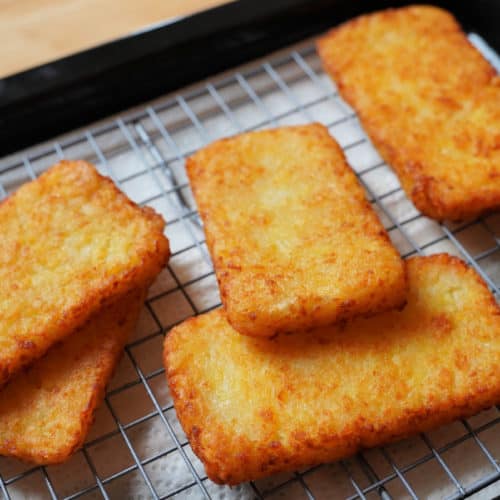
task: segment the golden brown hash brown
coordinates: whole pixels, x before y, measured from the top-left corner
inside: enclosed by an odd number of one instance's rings
[[[55,342],[61,339],[85,322],[90,315],[103,305],[135,288],[146,288],[165,264],[169,254],[168,242],[163,234],[164,220],[151,209],[138,207],[114,186],[112,181],[99,175],[92,165],[81,161],[73,162],[63,161],[42,175],[37,180],[24,185],[14,194],[0,204],[0,340],[0,386],[16,371],[42,355]]]
[[[363,16],[337,27],[318,41],[318,49],[325,68],[336,82],[343,98],[356,110],[365,129],[382,156],[396,171],[407,194],[422,213],[439,220],[446,219],[456,220],[472,218],[484,212],[500,208],[500,78],[495,70],[470,43],[452,15],[441,9],[429,6],[412,6]]]
[[[144,293],[137,291],[98,312],[81,331],[76,331],[59,344],[50,349],[47,355],[10,381],[0,392],[0,454],[14,457],[39,464],[61,463],[81,446],[93,421],[94,411],[103,399],[105,388],[123,351],[123,347],[135,326]]]
[[[271,336],[277,333],[320,326],[358,315],[364,315],[401,306],[406,299],[406,284],[403,264],[340,149],[323,125],[313,124],[249,133],[216,142],[187,159],[187,170],[206,233],[207,244],[213,260],[223,303],[232,326],[241,333],[253,336]]]
[[[209,477],[219,483],[234,484],[282,471],[339,459],[352,454],[361,448],[376,446],[441,425],[459,417],[469,416],[500,401],[500,309],[482,280],[459,259],[444,254],[430,257],[416,257],[408,261],[409,297],[405,310],[389,312],[370,318],[358,319],[344,326],[322,328],[310,333],[259,339],[239,335],[229,324],[222,309],[188,320],[170,332],[164,344],[164,363],[177,414],[195,452],[203,462]]]

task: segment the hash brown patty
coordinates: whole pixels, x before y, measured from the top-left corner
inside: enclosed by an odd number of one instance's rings
[[[163,233],[164,223],[162,217],[149,208],[140,208],[119,191],[110,179],[100,176],[92,165],[82,161],[62,161],[35,180],[20,187],[18,191],[0,204],[0,348],[0,386],[8,380],[12,374],[44,354],[52,344],[60,340],[80,326],[98,309],[133,289],[145,289],[164,266],[169,256],[169,244]]]
[[[356,111],[364,128],[384,159],[394,168],[406,193],[422,213],[437,220],[464,220],[500,208],[500,77],[486,59],[473,47],[452,15],[441,9],[429,6],[412,6],[399,9],[391,9],[354,19],[334,29],[319,40],[317,47],[325,69],[336,82],[341,95]]]
[[[339,459],[353,454],[362,448],[373,447],[433,428],[461,417],[467,417],[500,401],[500,309],[485,284],[476,273],[457,258],[443,254],[429,257],[416,257],[407,261],[409,288],[408,303],[404,310],[388,312],[366,319],[357,319],[343,326],[321,328],[313,332],[263,339],[241,336],[230,326],[222,308],[188,320],[168,333],[164,346],[164,363],[177,414],[194,451],[204,464],[208,476],[217,483],[235,484],[275,473]]]
[[[232,326],[242,334],[268,337],[280,333],[316,327],[360,315],[366,315],[402,306],[406,298],[406,284],[403,264],[353,172],[347,163],[340,147],[321,124],[313,124],[248,133],[218,141],[199,151],[187,160],[187,171],[204,226],[207,243],[213,261],[223,303]]]
[[[0,454],[39,464],[51,464],[63,462],[82,445],[94,418],[94,412],[103,399],[106,385],[110,379],[121,356],[126,342],[135,327],[144,293],[135,291],[94,315],[86,326],[74,332],[61,343],[51,348],[45,357],[37,361],[24,372],[20,373],[0,391]]]

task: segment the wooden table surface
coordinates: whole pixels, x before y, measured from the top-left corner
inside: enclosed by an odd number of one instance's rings
[[[228,0],[0,0],[0,32],[2,36],[2,47],[0,51],[0,78],[12,74],[131,33],[169,18],[188,14],[228,2]]]

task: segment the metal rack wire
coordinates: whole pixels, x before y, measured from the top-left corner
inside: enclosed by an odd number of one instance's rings
[[[202,313],[219,305],[217,285],[183,167],[184,158],[203,145],[219,137],[272,126],[319,121],[325,124],[341,145],[396,246],[404,257],[446,251],[463,257],[478,271],[498,298],[500,281],[500,215],[493,215],[465,224],[438,224],[420,215],[406,198],[396,178],[373,149],[352,110],[339,98],[336,90],[323,73],[312,43],[308,41],[246,66],[116,118],[109,119],[86,130],[74,132],[54,142],[0,160],[0,199],[62,158],[83,158],[93,162],[136,202],[150,205],[164,215],[173,253],[169,264],[149,291],[136,334],[126,348],[126,354],[108,391],[86,444],[66,465],[35,468],[10,459],[0,458],[0,490],[5,498],[305,498],[464,498],[480,491],[485,499],[500,493],[500,411],[497,406],[479,415],[396,444],[359,454],[351,459],[278,476],[232,488],[220,487],[208,480],[177,421],[165,381],[160,352],[164,333],[188,316]]]

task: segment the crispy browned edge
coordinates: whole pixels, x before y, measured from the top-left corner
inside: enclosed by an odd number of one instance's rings
[[[469,395],[461,399],[455,398],[446,403],[428,407],[412,412],[408,411],[406,415],[376,430],[370,423],[363,420],[355,422],[341,435],[321,435],[314,441],[306,436],[295,436],[290,448],[295,451],[291,454],[286,452],[279,443],[270,448],[269,445],[257,445],[245,436],[231,436],[231,429],[221,426],[203,427],[203,415],[199,414],[193,401],[200,397],[197,393],[199,389],[193,386],[189,391],[189,400],[181,399],[182,385],[175,382],[168,360],[170,353],[176,350],[175,326],[165,339],[163,357],[167,380],[173,399],[177,415],[195,454],[202,460],[208,477],[216,483],[233,485],[271,475],[321,463],[335,461],[354,454],[360,450],[379,446],[406,438],[451,422],[459,418],[466,418],[492,406],[500,401],[500,386],[493,394],[480,386],[474,396]],[[500,315],[500,308],[482,278],[459,258],[446,254],[436,254],[425,258],[427,262],[437,261],[455,268],[458,272],[471,274],[484,293],[484,305],[494,314]],[[216,434],[217,448],[203,447],[201,436],[205,433]],[[242,452],[237,463],[227,461],[226,449],[234,449],[238,444]],[[325,449],[320,443],[328,443],[332,447],[337,447],[334,452]],[[182,324],[196,323],[196,317],[191,317]],[[407,260],[419,259],[423,257],[413,257]],[[253,450],[250,455],[244,450]]]
[[[100,174],[91,163],[81,160],[62,160],[40,175],[34,182],[45,182],[45,178],[50,174],[51,169],[61,166],[90,169],[99,177],[101,182],[107,184],[123,202],[131,207],[140,215],[151,221],[156,229],[155,233],[151,233],[151,238],[155,238],[155,251],[144,253],[140,264],[136,265],[119,280],[115,280],[110,286],[88,297],[75,306],[72,312],[64,316],[60,323],[66,326],[66,336],[83,324],[97,310],[112,303],[117,298],[136,288],[147,288],[166,264],[170,256],[170,250],[169,241],[163,233],[165,223],[161,215],[157,213],[150,207],[141,207],[128,198],[123,192],[116,187],[112,180]],[[31,364],[35,359],[24,360],[20,359],[15,363],[11,362],[0,367],[0,388],[6,383],[13,374]],[[16,192],[0,201],[0,207],[15,198]],[[33,332],[34,337],[43,335],[43,330]],[[45,354],[46,350],[38,353],[37,359]]]
[[[356,112],[360,118],[366,133],[384,160],[395,169],[408,196],[422,213],[438,221],[448,220],[457,221],[468,220],[500,209],[500,193],[492,193],[488,196],[480,195],[473,197],[467,204],[451,205],[444,202],[438,190],[438,181],[433,177],[422,173],[422,165],[417,162],[401,162],[392,145],[384,141],[379,135],[376,128],[370,127],[369,123],[362,110],[358,109],[349,86],[344,84],[341,72],[337,70],[335,62],[324,55],[323,45],[328,43],[330,39],[335,38],[336,34],[344,30],[349,30],[364,19],[374,15],[387,17],[398,11],[410,9],[416,6],[409,6],[400,8],[390,8],[375,13],[362,15],[333,28],[316,41],[316,48],[326,72],[333,78],[342,97]],[[477,50],[465,35],[459,23],[450,12],[435,6],[426,5],[427,8],[431,8],[444,14],[454,23],[456,32],[463,34],[463,44]],[[498,72],[488,63],[491,69],[492,77]]]
[[[290,329],[284,330],[275,328],[271,332],[268,327],[266,332],[251,330],[242,326],[240,321],[235,320],[237,316],[234,305],[237,302],[234,297],[231,284],[225,282],[221,277],[227,273],[221,268],[220,261],[213,252],[214,244],[214,238],[213,233],[204,230],[207,246],[211,255],[223,305],[227,313],[228,321],[239,333],[253,337],[271,337],[283,333],[292,333]],[[400,309],[404,307],[407,299],[406,294],[408,286],[405,266],[401,260],[402,271],[398,283],[395,283],[388,296],[375,307],[358,314],[359,316],[368,317],[390,309]],[[359,186],[361,193],[362,188],[341,147],[325,126],[317,121],[308,124],[273,128],[260,131],[270,133],[283,129],[301,129],[305,127],[315,127],[322,134],[327,134],[320,140],[329,139],[329,147],[338,154],[348,173]],[[197,159],[197,155],[195,154],[186,159],[186,170],[194,197],[197,199],[197,184],[194,180],[195,172],[204,168]],[[373,213],[381,229],[375,238],[385,241],[398,256],[397,251],[392,243],[386,229],[363,193],[363,211]],[[345,299],[338,317],[329,324],[340,323],[352,317],[353,302]],[[232,142],[240,136],[249,134],[247,132],[217,140],[207,147]],[[198,206],[201,218],[205,221],[209,220],[209,215]],[[321,327],[319,323],[310,328]],[[232,296],[232,300],[227,299]]]

